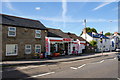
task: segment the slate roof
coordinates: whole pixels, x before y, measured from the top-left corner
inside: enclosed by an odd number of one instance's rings
[[[4,14],[0,14],[0,24],[5,25],[13,26],[20,27],[31,28],[35,28],[43,30],[47,29],[40,21],[36,20],[29,19],[20,17],[13,16]]]
[[[89,35],[94,38],[101,38],[101,37],[105,39],[109,39],[109,38],[102,34],[97,34],[99,33],[94,34],[90,33],[86,33]]]
[[[80,37],[73,33],[69,33],[69,32],[65,34],[69,35],[69,37],[75,39],[79,39],[81,41],[87,41],[81,37]]]
[[[64,34],[70,35],[69,36],[69,37],[74,39],[78,39],[78,36],[76,34],[72,33],[68,33],[70,32]]]
[[[47,37],[57,37],[62,38],[62,37],[50,32],[47,32]]]
[[[47,31],[58,36],[64,38],[71,38],[66,34],[62,31],[63,30],[58,29],[46,28],[49,30]],[[53,36],[48,36],[51,37]],[[49,34],[48,33],[48,35],[49,35]]]

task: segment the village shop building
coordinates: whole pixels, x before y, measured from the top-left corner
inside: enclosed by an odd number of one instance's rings
[[[76,41],[73,37],[72,39],[68,34],[66,34],[60,30],[58,29],[53,29],[49,28],[48,31],[48,36],[46,38],[46,53],[51,54],[49,55],[53,55],[55,53],[59,53],[61,55],[69,55],[73,54],[73,51],[76,51],[78,53],[82,53],[82,49],[86,48],[85,47],[85,42],[86,43],[85,41],[80,42],[79,39],[76,39]],[[84,46],[82,46],[83,44]]]
[[[78,37],[76,34],[68,32],[68,33],[65,34],[69,35],[70,38],[72,38],[72,44],[71,45],[72,49],[71,47],[72,51],[78,51],[78,53],[83,53],[83,50],[85,50],[85,46],[87,46],[87,44],[86,39],[85,41],[82,37]]]

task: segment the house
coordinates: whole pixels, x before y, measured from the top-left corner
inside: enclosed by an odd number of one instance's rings
[[[89,42],[93,40],[97,42],[97,51],[96,49],[97,52],[104,51],[109,51],[110,49],[110,39],[104,35],[103,36],[103,32],[97,33],[92,32],[90,33],[86,33],[86,29],[84,27],[83,32],[84,33],[80,36]],[[102,37],[102,43],[101,43],[100,39],[101,40]]]
[[[47,31],[46,33],[47,28],[40,22],[41,21],[35,20],[19,17],[4,14],[0,14],[0,18],[2,18],[0,22],[1,27],[2,31],[2,36],[1,34],[2,40],[2,60],[11,60],[27,58],[33,58],[34,54],[37,53],[45,52],[45,36],[47,36]]]
[[[109,50],[115,50],[119,48],[120,48],[120,34],[119,36],[118,32],[114,32],[114,34],[109,36],[108,35],[106,36],[110,38],[110,43],[111,49]]]

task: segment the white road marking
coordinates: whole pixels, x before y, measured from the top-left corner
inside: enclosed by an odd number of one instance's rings
[[[116,57],[113,59],[118,59]]]
[[[98,63],[100,63],[104,62],[104,60],[103,60]]]
[[[84,64],[79,67],[77,68],[81,68],[85,66],[87,64]]]
[[[78,68],[72,67],[69,68],[76,70]]]
[[[120,78],[116,78],[119,80],[120,80]]]
[[[47,73],[41,74],[28,77],[28,78],[32,78],[39,77],[51,74],[56,73],[54,72],[49,72]]]
[[[46,66],[47,65],[41,65],[39,66],[32,66],[20,67],[15,68],[17,69],[22,69],[33,68]]]

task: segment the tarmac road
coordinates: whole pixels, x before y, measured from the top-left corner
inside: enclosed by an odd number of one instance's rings
[[[22,79],[23,80],[29,79],[33,79],[37,80],[35,79],[51,78],[117,78],[118,76],[118,61],[115,54],[111,55],[102,57],[91,58],[91,59],[80,60],[65,62],[63,62],[55,64],[38,65],[37,64],[35,65],[31,65],[15,67],[12,67],[4,69],[3,70],[2,75],[3,73],[3,79],[8,78],[16,78],[18,80],[18,78]]]

